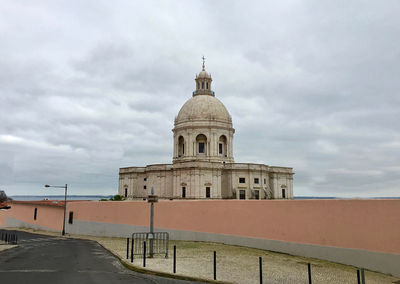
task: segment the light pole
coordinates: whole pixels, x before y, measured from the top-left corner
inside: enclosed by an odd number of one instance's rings
[[[150,238],[151,236],[150,243],[150,256],[152,259],[153,255],[153,250],[154,232],[154,202],[151,202],[150,222]],[[152,186],[151,190],[151,194],[154,195],[154,190]]]
[[[150,244],[150,250],[149,255],[151,259],[153,256],[153,252],[154,234],[154,203],[158,202],[158,196],[154,195],[154,189],[152,186],[151,190],[151,194],[149,195],[148,196],[148,202],[151,203],[150,212],[150,232],[149,236]]]
[[[51,187],[56,188],[64,188],[65,190],[64,208],[64,215],[63,224],[62,235],[65,235],[65,226],[66,210],[67,193],[67,184],[64,185],[66,186],[53,186],[46,184],[45,187],[47,188]]]

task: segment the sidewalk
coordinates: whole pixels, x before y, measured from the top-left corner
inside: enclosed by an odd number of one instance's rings
[[[259,258],[261,255],[263,262],[263,279],[265,283],[308,283],[307,263],[311,262],[312,278],[312,283],[352,283],[357,283],[357,275],[356,268],[349,266],[319,260],[300,257],[284,254],[249,248],[212,243],[196,242],[170,241],[169,250],[169,258],[166,259],[162,256],[158,256],[152,259],[146,258],[146,268],[148,269],[171,273],[173,268],[173,245],[177,245],[177,274],[208,279],[213,279],[213,252],[215,249],[217,256],[217,280],[236,283],[259,283]],[[126,259],[126,239],[109,239],[107,240],[100,240],[100,243],[116,253],[122,258]],[[382,274],[369,271],[365,271],[365,275],[367,283],[374,283],[379,284],[388,283],[392,283],[400,279]],[[143,258],[135,258],[133,264],[138,267],[142,267],[143,262]],[[130,260],[123,260],[126,261],[130,263]]]

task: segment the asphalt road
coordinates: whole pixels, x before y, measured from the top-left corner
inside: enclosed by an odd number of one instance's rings
[[[118,259],[94,241],[71,239],[34,234],[17,231],[6,231],[18,234],[18,247],[0,252],[0,284],[13,283],[14,284],[23,283],[46,283],[50,284],[61,283],[75,284],[82,283],[156,283],[165,284],[178,283],[182,284],[191,283],[200,283],[165,278],[137,273],[126,268],[120,263]]]

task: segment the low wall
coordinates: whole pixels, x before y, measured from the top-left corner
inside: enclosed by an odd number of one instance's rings
[[[252,247],[323,259],[362,267],[373,270],[400,276],[400,200],[214,200],[188,201],[175,200],[171,201],[161,201],[155,205],[155,217],[154,222],[156,230],[170,232],[172,239],[185,240],[212,241]],[[73,210],[73,224],[67,224],[66,232],[81,234],[128,237],[133,232],[148,231],[150,204],[142,201],[108,202],[68,202],[67,213]],[[32,209],[28,210],[31,218],[25,218],[26,213],[18,208],[12,209],[20,211],[20,215],[14,213],[6,218],[7,227],[17,219],[32,224]],[[61,230],[62,215],[58,213],[59,219],[34,225]]]
[[[6,225],[6,210],[0,210],[0,228],[3,227],[7,226]]]
[[[11,209],[5,210],[0,211],[0,226],[9,227],[23,227],[37,229],[41,229],[51,231],[61,231],[63,224],[63,215],[64,213],[63,204],[61,204],[38,202],[36,204],[33,202],[11,202]],[[37,208],[36,221],[34,217],[35,208]]]

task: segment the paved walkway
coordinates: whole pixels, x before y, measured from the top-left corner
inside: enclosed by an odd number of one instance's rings
[[[169,253],[170,258],[166,259],[162,256],[158,256],[152,259],[146,258],[146,269],[172,273],[173,261],[173,245],[177,246],[177,274],[208,279],[213,279],[213,251],[216,251],[217,261],[217,280],[244,284],[259,283],[259,259],[261,255],[263,262],[263,283],[275,284],[294,283],[292,284],[308,283],[308,274],[307,263],[311,263],[312,279],[313,284],[325,283],[334,284],[352,284],[357,283],[357,273],[355,267],[314,259],[244,247],[202,242],[170,241]],[[97,238],[96,240],[122,258],[126,258],[126,239],[116,238]],[[365,270],[366,283],[371,284],[385,284],[400,283],[400,278]],[[142,258],[137,256],[134,260],[134,266],[142,267]]]
[[[7,231],[18,234],[18,247],[0,252],[0,283],[61,283],[131,283],[158,283],[163,284],[182,283],[198,283],[164,278],[150,275],[145,275],[128,270],[110,253],[94,241],[71,239],[34,234],[18,231]]]

